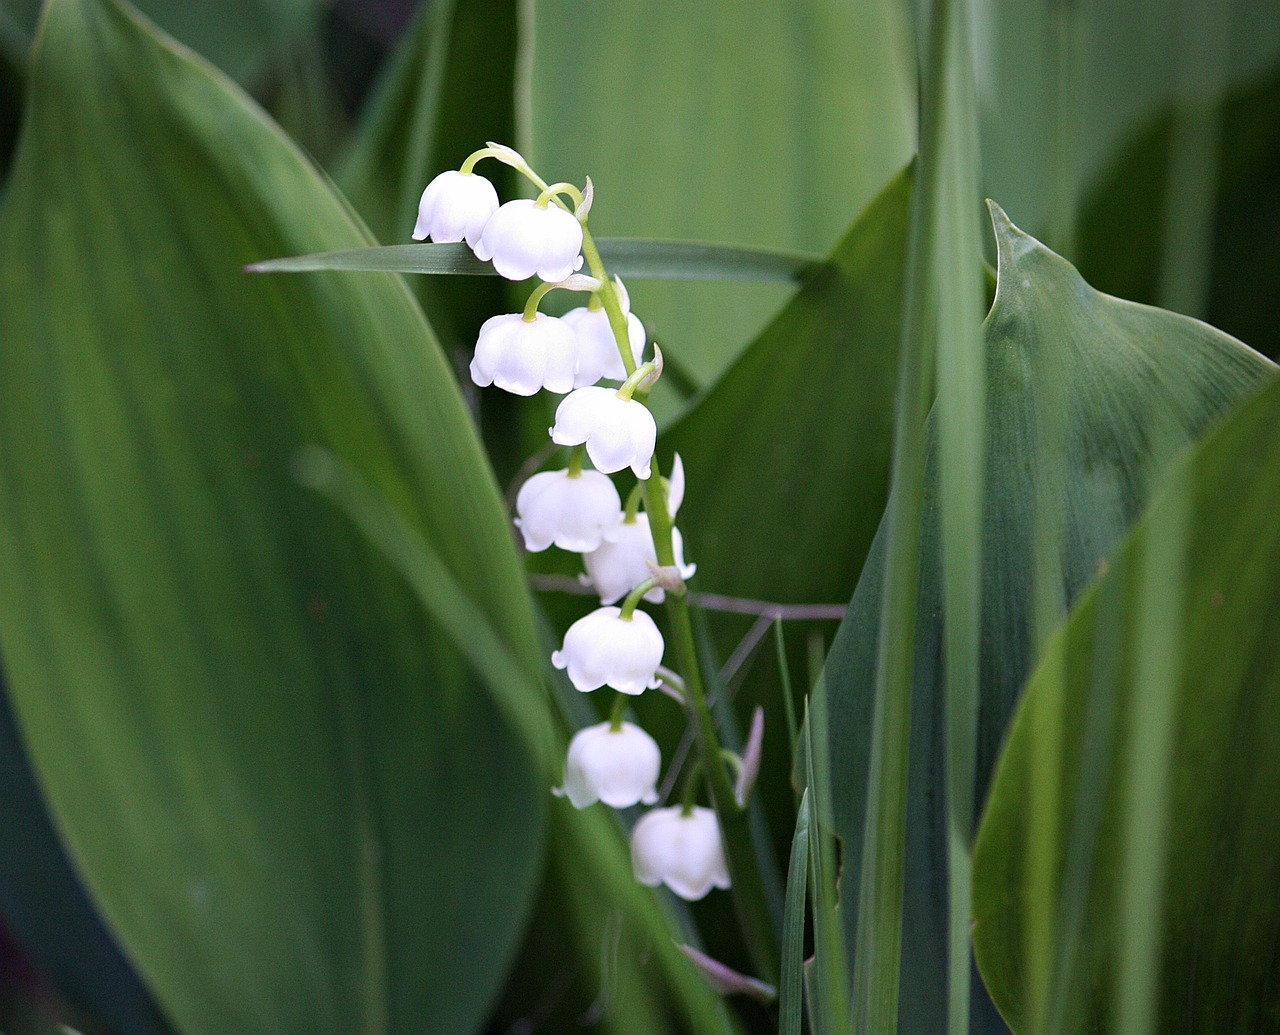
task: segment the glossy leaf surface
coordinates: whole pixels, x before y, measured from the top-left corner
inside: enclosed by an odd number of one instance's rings
[[[1168,534],[1177,509],[1190,503],[1184,583],[1171,588],[1183,633],[1177,648],[1182,672],[1174,690],[1172,777],[1165,838],[1145,851],[1167,853],[1160,902],[1157,1030],[1260,1031],[1271,1028],[1280,1009],[1275,933],[1280,924],[1280,858],[1274,848],[1280,819],[1280,660],[1275,637],[1280,607],[1280,385],[1274,379],[1263,393],[1245,403],[1200,448],[1179,460],[1181,482],[1162,494],[1111,561],[1109,573],[1084,596],[1028,684],[994,778],[977,848],[975,941],[982,970],[994,997],[1016,1031],[1026,1030],[1032,1010],[1025,978],[1026,872],[1041,848],[1027,841],[1029,819],[1037,810],[1055,808],[1061,831],[1080,829],[1077,813],[1097,807],[1098,829],[1088,831],[1095,848],[1078,876],[1086,903],[1075,966],[1060,990],[1066,1032],[1115,1030],[1114,1000],[1126,905],[1121,895],[1122,800],[1132,765],[1160,765],[1159,759],[1134,756],[1136,676],[1144,647],[1140,628],[1144,556],[1157,537]],[[1056,804],[1047,802],[1033,789],[1032,770],[1045,764],[1034,752],[1037,725],[1060,724],[1064,752],[1050,776],[1058,788]],[[1070,871],[1064,853],[1054,853],[1048,864],[1060,883]]]
[[[1194,320],[1105,296],[1090,289],[1068,263],[1017,229],[996,209],[995,226],[1000,263],[996,301],[984,325],[988,379],[984,511],[981,685],[976,803],[982,799],[1005,727],[1033,660],[1034,505],[1042,473],[1044,408],[1058,400],[1064,408],[1055,449],[1062,460],[1060,584],[1049,588],[1063,606],[1076,597],[1145,506],[1164,453],[1157,453],[1148,434],[1155,413],[1168,422],[1178,443],[1196,438],[1275,368],[1242,344]],[[944,1026],[946,901],[941,674],[941,612],[936,463],[931,461],[926,476],[913,705],[901,1025],[906,1030],[940,1030]],[[826,664],[834,821],[845,846],[845,887],[854,886],[861,853],[879,605],[884,572],[884,539],[879,534]],[[850,933],[856,924],[856,899],[844,893],[841,904]]]
[[[22,730],[63,835],[98,905],[168,1015],[183,1032],[471,1030],[483,1020],[515,947],[540,862],[546,783],[519,732],[549,721],[537,688],[542,661],[505,514],[448,368],[403,284],[394,278],[246,277],[242,265],[267,255],[356,247],[371,243],[318,173],[229,82],[108,0],[53,0],[33,59],[28,122],[0,219],[0,292],[10,303],[0,313],[0,452],[3,462],[0,636]],[[445,572],[529,676],[525,684],[480,690],[398,578],[338,512],[292,477],[297,449],[318,442],[346,460],[431,543]]]

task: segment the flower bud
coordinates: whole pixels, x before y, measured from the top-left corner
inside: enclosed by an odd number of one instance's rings
[[[632,833],[631,851],[634,876],[642,885],[655,886],[664,883],[681,898],[691,901],[701,899],[714,886],[725,890],[731,885],[717,818],[711,809],[696,805],[686,817],[680,805],[650,811],[639,820]]]
[[[574,622],[566,632],[562,650],[553,652],[551,659],[557,669],[567,669],[570,680],[579,691],[589,692],[606,685],[627,694],[639,695],[647,688],[656,688],[660,682],[656,674],[664,652],[663,638],[652,618],[643,611],[635,611],[629,619],[623,619],[618,607],[602,607]]]
[[[416,225],[412,235],[414,240],[423,240],[429,237],[437,243],[451,243],[465,240],[474,249],[487,222],[499,207],[497,193],[491,182],[481,175],[452,170],[440,173],[428,184],[421,197]]]
[[[567,796],[574,807],[582,809],[600,800],[612,808],[626,808],[639,803],[652,804],[658,800],[656,785],[660,769],[661,757],[658,745],[648,733],[632,723],[623,722],[619,730],[613,730],[609,721],[581,730],[571,739],[567,755],[564,787],[552,791],[558,796]]]
[[[507,314],[491,317],[481,326],[475,353],[470,369],[472,379],[477,386],[486,387],[491,384],[518,395],[529,396],[544,388],[555,393],[569,392],[573,388],[577,341],[572,331],[557,318],[537,312],[533,321],[525,320],[521,314]]]
[[[527,550],[534,552],[545,550],[552,544],[569,551],[585,553],[599,547],[608,531],[621,522],[623,514],[619,494],[611,479],[597,471],[583,470],[576,474],[563,470],[534,474],[522,486],[516,498],[517,517],[514,523],[522,532]]]
[[[536,274],[546,282],[560,282],[582,267],[583,261],[580,251],[583,243],[582,226],[572,214],[554,205],[539,206],[532,199],[520,199],[502,204],[488,220],[474,249],[480,260],[491,260],[498,273],[511,280],[524,280]]]
[[[603,604],[613,604],[653,574],[651,567],[658,564],[647,512],[636,513],[633,521],[622,521],[607,531],[600,546],[584,556],[587,578],[600,597]],[[682,535],[673,527],[673,546],[680,577],[685,580],[696,572],[696,564],[684,564]],[[655,586],[643,598],[658,604],[666,598],[663,589]]]
[[[585,444],[587,453],[595,467],[603,473],[613,473],[629,466],[639,479],[648,478],[656,439],[656,424],[650,410],[633,399],[622,399],[615,390],[598,386],[578,388],[566,396],[557,409],[555,423],[550,432],[553,441],[561,445]]]

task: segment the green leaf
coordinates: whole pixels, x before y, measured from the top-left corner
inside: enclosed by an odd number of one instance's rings
[[[790,282],[802,279],[821,263],[821,257],[793,252],[709,244],[700,242],[632,239],[605,239],[595,242],[611,273],[639,277]],[[491,263],[477,259],[468,245],[460,243],[394,245],[267,260],[249,266],[251,272],[291,272],[343,270],[436,274],[497,275]]]
[[[1047,861],[1059,891],[1081,896],[1085,907],[1073,966],[1060,990],[1066,1031],[1115,1030],[1117,986],[1134,902],[1125,889],[1124,845],[1135,829],[1125,804],[1131,787],[1151,768],[1167,769],[1170,784],[1160,819],[1164,835],[1141,845],[1144,854],[1159,860],[1165,879],[1154,886],[1158,962],[1156,1030],[1255,1031],[1270,1029],[1280,1008],[1280,985],[1273,965],[1275,932],[1280,916],[1274,832],[1280,824],[1280,668],[1274,635],[1280,606],[1280,385],[1274,378],[1265,390],[1246,402],[1199,448],[1180,459],[1167,487],[1110,562],[1110,571],[1079,603],[1029,683],[1000,759],[977,844],[976,945],[985,980],[1014,1030],[1022,1030],[1033,1009],[1025,978],[1026,874],[1044,848],[1026,839],[1031,815],[1053,808],[1060,830],[1083,829],[1092,839],[1084,870],[1070,866],[1061,843]],[[1151,562],[1160,541],[1186,535],[1185,578],[1166,588],[1169,618],[1182,632],[1165,656],[1181,673],[1158,689],[1171,697],[1171,751],[1166,757],[1143,749],[1141,672],[1152,643],[1141,606],[1152,580]],[[1062,730],[1062,755],[1048,776],[1057,791],[1051,803],[1038,796],[1029,773],[1046,762],[1033,754],[1036,727],[1050,721]]]
[[[1236,401],[1256,388],[1275,368],[1243,345],[1197,321],[1102,295],[1088,287],[1068,263],[1014,227],[997,208],[994,220],[999,257],[997,298],[984,326],[987,372],[985,481],[983,494],[981,695],[975,803],[983,800],[998,746],[1034,655],[1035,498],[1041,482],[1046,405],[1061,399],[1060,482],[1061,551],[1058,584],[1046,587],[1062,604],[1074,600],[1144,507],[1167,453],[1148,436],[1156,415],[1168,423],[1174,444],[1196,439]],[[931,442],[926,478],[910,754],[909,813],[900,1025],[903,1030],[938,1031],[945,1026],[947,914],[942,705],[941,569],[938,538],[936,442]],[[861,866],[879,608],[885,571],[885,541],[881,529],[826,664],[834,823],[844,843],[847,887]],[[841,900],[847,931],[856,929],[856,901],[846,893]],[[985,1026],[998,1021],[979,1014],[974,1021]]]
[[[527,5],[527,77],[521,83],[521,150],[548,180],[593,178],[596,230],[604,236],[652,236],[826,252],[912,152],[914,65],[903,8],[890,0],[850,4],[835,0],[813,0],[781,5],[692,5],[676,0],[633,5],[540,1]],[[714,380],[787,297],[783,290],[629,283],[636,314],[704,386]]]
[[[659,453],[680,452],[689,477],[679,519],[691,557],[699,564],[698,589],[784,602],[842,601],[850,595],[879,519],[887,487],[910,176],[905,169],[884,188],[822,265],[812,269],[799,292],[724,375],[660,441]]]
[[[105,0],[52,0],[32,63],[28,121],[0,219],[0,294],[16,303],[0,310],[0,579],[0,638],[23,734],[69,850],[109,924],[180,1031],[471,1031],[483,1021],[516,946],[539,866],[549,772],[535,737],[551,732],[549,704],[537,688],[544,663],[504,509],[448,367],[399,278],[252,278],[240,267],[264,255],[360,247],[370,241],[314,169],[225,79],[162,40],[127,11]],[[350,464],[433,547],[445,572],[527,676],[524,685],[479,687],[397,576],[338,512],[291,476],[293,456],[306,443],[319,443]]]
[[[808,793],[806,789],[799,804],[787,877],[783,925],[781,976],[779,987],[779,1035],[801,1035],[803,1001],[802,973],[809,860],[810,825]]]
[[[976,52],[986,189],[1024,226],[1040,234],[1053,228],[1056,207],[1064,204],[1073,216],[1079,202],[1110,174],[1118,155],[1166,111],[1178,90],[1181,67],[1209,43],[1189,21],[1184,4],[1169,4],[1158,19],[1143,0],[1109,0],[1104,13],[1076,3],[1028,4],[1015,0],[999,0],[986,6],[978,27]],[[1280,55],[1280,18],[1273,0],[1235,0],[1225,5],[1208,0],[1206,11],[1230,36],[1223,87],[1240,89],[1271,69]],[[1134,199],[1141,209],[1158,208],[1163,193],[1156,189]]]
[[[271,65],[285,59],[298,34],[313,16],[317,6],[315,0],[206,0],[200,3],[189,3],[184,0],[143,0],[136,6],[164,31],[201,54],[243,85],[252,86]],[[0,0],[15,22],[34,31],[44,0]]]

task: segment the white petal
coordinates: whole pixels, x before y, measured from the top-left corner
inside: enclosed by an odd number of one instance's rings
[[[517,524],[525,538],[526,548],[533,552],[544,550],[553,543],[562,549],[584,553],[598,548],[606,536],[622,518],[621,502],[616,488],[608,477],[596,471],[584,470],[572,478],[567,471],[542,472],[529,478],[521,488],[516,500]]]
[[[681,806],[650,811],[638,822],[632,833],[632,853],[633,871],[638,881],[651,886],[664,882],[677,895],[689,901],[701,899],[712,887],[729,888],[729,877],[717,820],[712,810],[697,805],[689,816],[683,816]]]
[[[483,260],[491,260],[498,273],[511,280],[525,280],[537,273],[546,281],[561,281],[581,267],[582,226],[572,215],[555,206],[538,207],[532,199],[519,199],[502,205],[491,216],[475,246],[476,255]]]
[[[429,183],[420,200],[417,223],[413,233],[414,240],[422,240],[429,236],[438,243],[466,241],[474,247],[488,220],[499,206],[496,192],[491,182],[482,176],[451,170],[440,174]]]

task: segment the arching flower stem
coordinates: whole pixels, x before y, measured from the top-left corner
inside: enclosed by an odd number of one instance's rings
[[[628,700],[627,695],[620,692],[616,692],[610,716],[610,728],[613,732],[617,732],[621,730],[623,724],[625,711]]]
[[[619,618],[624,621],[630,621],[634,612],[640,601],[655,585],[654,579],[650,578],[644,580],[629,593],[621,605]]]
[[[531,292],[523,310],[523,320],[530,323],[535,322],[541,300],[551,291],[559,286],[555,283],[542,283]]]
[[[644,496],[645,482],[637,482],[627,497],[624,508],[624,523],[634,523],[638,512],[640,503]]]
[[[779,975],[779,933],[771,916],[745,810],[739,809],[707,702],[685,592],[666,593],[669,624],[669,641],[675,652],[677,665],[684,677],[684,706],[698,746],[698,758],[721,831],[737,916],[746,946],[760,978],[775,984]],[[629,384],[638,369],[629,344],[627,320],[615,282],[610,278],[588,226],[584,222],[582,251],[592,275],[600,281],[599,298],[606,312],[626,371]],[[641,483],[658,565],[665,567],[676,566],[672,521],[656,456],[652,459],[650,477]],[[635,393],[642,401],[647,392],[647,385]],[[635,380],[637,388],[644,381],[644,375]]]
[[[576,209],[584,204],[584,198],[581,192],[574,184],[567,182],[560,182],[542,188],[541,192],[535,202],[538,207],[545,208],[552,200],[557,198],[561,195],[568,195],[573,202]]]
[[[570,448],[567,469],[567,476],[570,478],[577,478],[581,476],[582,472],[583,460],[585,453],[585,445],[579,444]]]

